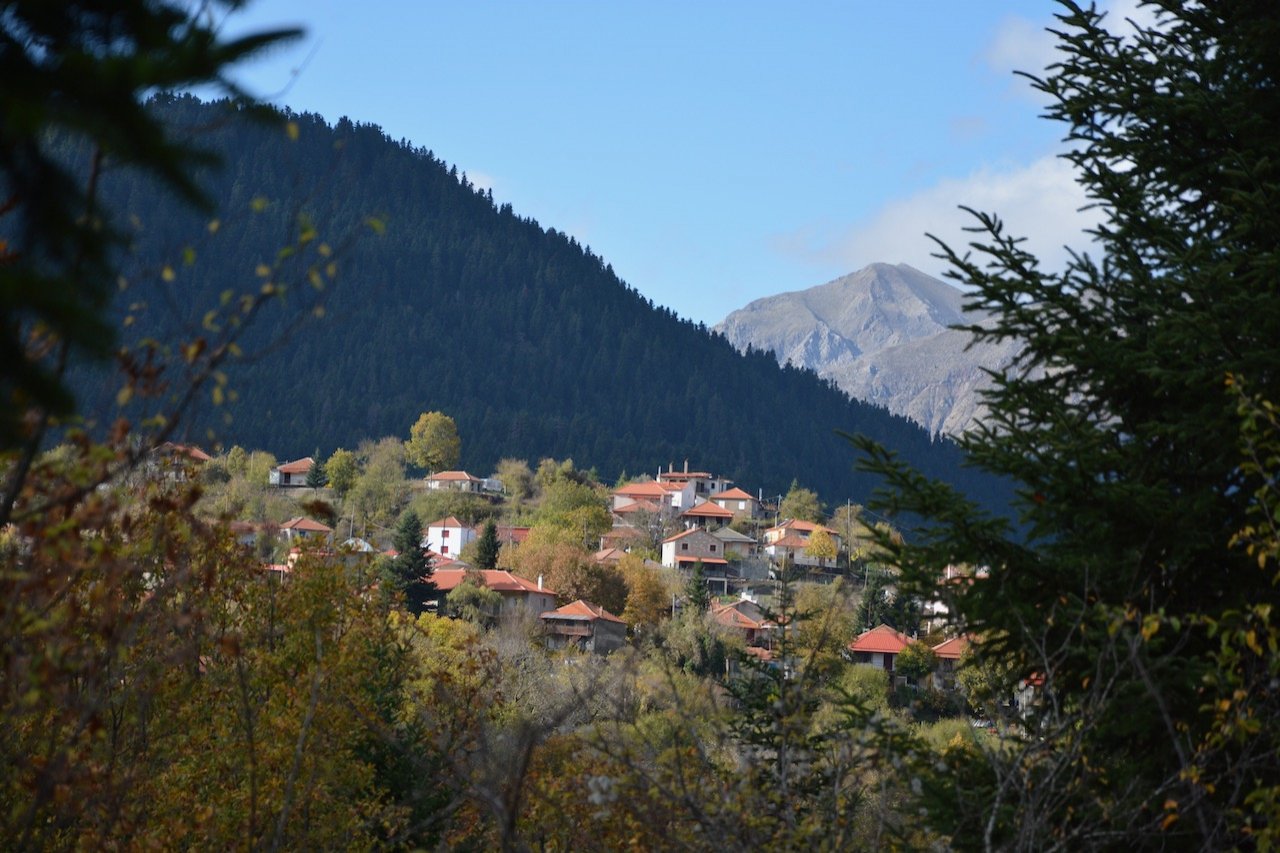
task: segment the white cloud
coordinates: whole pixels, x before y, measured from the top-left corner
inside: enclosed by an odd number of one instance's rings
[[[958,251],[975,237],[962,229],[976,223],[971,215],[959,209],[960,204],[978,211],[996,214],[1006,225],[1006,233],[1027,239],[1026,248],[1039,257],[1045,270],[1063,269],[1069,256],[1064,245],[1080,250],[1089,248],[1083,230],[1098,221],[1098,212],[1078,210],[1088,202],[1069,163],[1057,157],[1045,157],[1027,166],[1000,171],[984,168],[963,179],[946,180],[913,196],[890,202],[863,222],[832,238],[804,230],[780,237],[773,242],[780,251],[853,271],[874,262],[905,263],[937,276],[946,268],[943,262],[931,256],[938,248],[925,234],[933,234]]]
[[[983,60],[991,69],[1001,73],[1016,71],[1039,74],[1059,57],[1056,37],[1047,31],[1045,21],[1036,22],[1017,16],[1004,19],[982,55]]]
[[[1039,75],[1049,66],[1062,58],[1062,53],[1057,48],[1058,38],[1047,30],[1051,27],[1060,29],[1061,23],[1053,18],[1034,20],[1018,16],[1009,16],[1001,22],[994,35],[981,54],[981,59],[993,70],[1001,74],[1019,71]],[[1140,30],[1157,26],[1157,12],[1150,6],[1139,6],[1140,0],[1107,0],[1099,4],[1100,10],[1105,13],[1104,24],[1109,31],[1124,38],[1131,37],[1135,32],[1135,23]],[[1027,92],[1032,91],[1024,84],[1020,84]]]
[[[473,185],[480,190],[493,190],[495,187],[495,181],[493,177],[487,173],[476,171],[466,171],[463,176]]]

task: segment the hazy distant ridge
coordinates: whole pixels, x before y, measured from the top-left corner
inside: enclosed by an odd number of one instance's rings
[[[890,411],[916,421],[934,433],[961,434],[981,415],[979,391],[991,383],[983,368],[997,370],[1008,364],[1019,349],[1014,343],[968,347],[971,335],[947,327],[972,320],[963,311],[963,296],[958,289],[906,265],[873,264],[863,269],[814,288],[763,298],[729,314],[716,328],[740,351],[750,346],[774,352],[780,363],[808,368],[831,380],[855,398],[881,405]]]

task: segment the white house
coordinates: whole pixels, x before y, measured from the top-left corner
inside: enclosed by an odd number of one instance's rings
[[[692,490],[692,499],[705,499],[713,494],[727,490],[731,486],[732,481],[706,471],[688,471],[688,463],[686,459],[683,471],[675,471],[673,465],[669,465],[666,472],[658,471],[657,481],[665,485],[689,486]],[[692,503],[685,503],[685,507],[692,506]]]
[[[464,524],[454,516],[449,517],[433,522],[427,525],[423,543],[429,550],[448,558],[456,558],[464,546],[477,538],[475,529]]]
[[[280,487],[300,487],[305,486],[307,477],[314,463],[313,457],[304,457],[304,458],[288,462],[271,469],[269,473],[269,485]]]
[[[449,490],[470,493],[477,493],[482,492],[485,480],[475,477],[464,471],[442,471],[426,477],[425,481],[427,489],[433,491]]]

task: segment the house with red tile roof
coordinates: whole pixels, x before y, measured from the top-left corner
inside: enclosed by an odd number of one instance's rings
[[[530,581],[504,570],[480,570],[465,568],[460,565],[455,567],[443,567],[433,570],[431,579],[435,585],[435,590],[430,597],[437,613],[444,613],[443,605],[448,593],[469,577],[483,583],[486,587],[499,593],[502,597],[502,612],[511,612],[523,607],[526,612],[538,615],[556,607],[556,595],[554,591],[544,588],[540,582]]]
[[[666,484],[655,481],[647,481],[628,484],[614,491],[611,498],[611,509],[615,510],[630,503],[644,501],[655,505],[661,510],[681,509],[693,505],[693,486]]]
[[[879,667],[892,674],[894,660],[912,641],[910,637],[885,624],[864,632],[848,644],[847,649],[851,654],[855,663],[863,663]]]
[[[483,478],[475,477],[464,471],[442,471],[430,475],[425,478],[426,489],[433,491],[458,491],[468,493],[481,493],[485,482]]]
[[[314,464],[314,459],[310,456],[288,462],[271,469],[269,473],[269,485],[285,488],[292,487],[302,487],[306,485],[306,478]]]
[[[661,503],[657,501],[641,498],[636,500],[628,500],[622,503],[614,503],[612,510],[614,516],[625,521],[639,514],[657,515],[666,512],[670,512],[669,508],[664,509]]]
[[[665,484],[684,486],[692,486],[692,497],[695,501],[705,499],[714,493],[728,489],[733,481],[705,471],[689,471],[687,459],[682,471],[676,471],[673,464],[669,464],[667,472],[659,471],[657,477],[658,482]]]
[[[694,563],[700,561],[707,567],[728,565],[723,542],[712,534],[699,528],[692,528],[669,537],[661,543],[662,565],[672,568],[689,568]]]
[[[758,604],[745,598],[734,602],[725,604],[713,603],[710,612],[712,620],[724,627],[741,633],[749,646],[767,645],[770,641],[776,625],[766,618]]]
[[[667,538],[661,544],[662,565],[687,571],[692,569],[695,563],[702,562],[707,585],[722,594],[727,594],[729,589],[729,579],[732,569],[726,556],[724,543],[712,534],[699,528],[693,528]]]
[[[713,494],[709,499],[723,508],[732,512],[735,517],[757,518],[761,515],[760,504],[756,497],[737,487]]]
[[[427,524],[424,535],[424,546],[443,557],[451,559],[456,558],[464,546],[477,538],[475,529],[463,523],[453,515]]]
[[[727,525],[733,518],[733,513],[711,501],[705,501],[680,513],[679,518],[685,524],[686,528],[699,527],[704,529],[711,530]]]
[[[634,547],[642,545],[648,541],[648,535],[643,531],[626,523],[615,526],[601,536],[601,548],[617,548],[627,552]]]
[[[956,673],[960,659],[969,646],[969,640],[967,636],[962,635],[944,641],[932,647],[934,653],[938,661],[938,665],[935,671],[935,685],[943,689],[954,689],[956,685]]]
[[[559,649],[576,645],[583,650],[603,655],[622,647],[626,643],[627,625],[624,621],[601,607],[580,599],[560,608],[544,612],[540,615],[546,634],[546,644],[549,649]]]
[[[841,538],[836,531],[826,526],[805,521],[789,519],[776,526],[766,529],[762,535],[764,542],[764,550],[776,563],[789,562],[796,565],[828,568],[835,567],[837,558],[818,558],[807,553],[810,538],[814,532],[821,530],[830,536],[838,553],[841,547]]]
[[[303,541],[328,542],[333,534],[332,528],[316,520],[305,517],[294,517],[281,524],[278,529],[282,537],[288,542],[295,543]]]

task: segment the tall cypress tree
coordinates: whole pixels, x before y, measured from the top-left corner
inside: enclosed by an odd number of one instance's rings
[[[699,559],[693,565],[686,587],[686,600],[690,608],[700,613],[704,613],[710,608],[711,596],[706,580],[704,564]]]
[[[431,579],[432,569],[430,559],[422,544],[423,534],[422,522],[416,512],[409,510],[400,519],[393,541],[397,554],[388,564],[388,578],[394,589],[404,596],[406,609],[415,615],[420,615],[425,609],[426,599],[436,587]]]
[[[485,524],[482,533],[477,542],[477,552],[476,561],[478,569],[496,569],[500,547],[496,530],[496,525],[493,519],[488,519]]]

